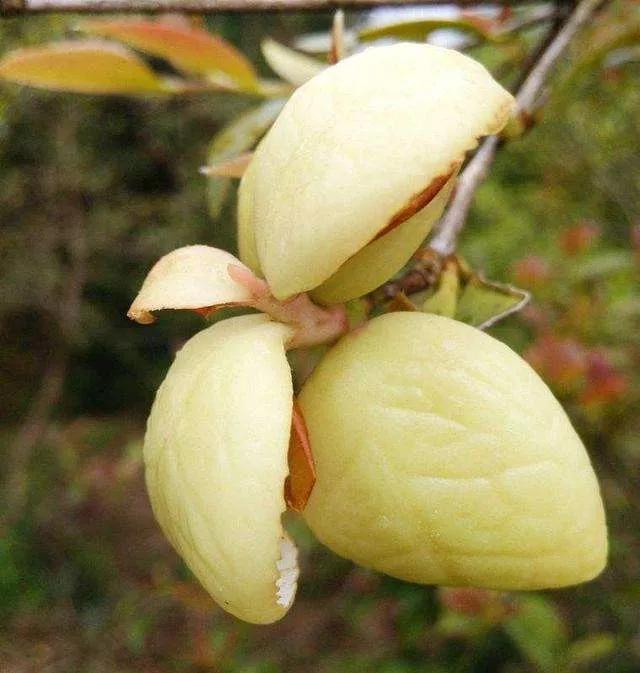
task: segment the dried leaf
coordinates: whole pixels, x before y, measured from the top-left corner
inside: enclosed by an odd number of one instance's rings
[[[239,116],[230,124],[221,130],[213,139],[209,147],[207,165],[212,166],[233,158],[251,149],[266,132],[273,123],[284,105],[284,100],[279,99],[268,101]],[[208,184],[208,198],[209,212],[213,218],[219,217],[231,185],[230,179],[211,175]]]
[[[291,49],[269,38],[262,41],[261,47],[264,58],[275,73],[288,82],[297,87],[303,84],[328,66],[316,59]]]
[[[166,19],[157,21],[145,19],[121,19],[117,20],[97,20],[81,22],[79,29],[92,34],[119,40],[142,51],[165,59],[180,70],[210,76],[215,83],[226,84],[243,89],[254,90],[258,84],[257,76],[253,67],[249,60],[233,46],[220,37],[200,28],[181,21]]]
[[[388,305],[388,310],[392,312],[397,311],[408,311],[410,312],[419,310],[413,302],[405,293],[401,291],[395,295]]]
[[[331,49],[329,53],[329,63],[334,64],[343,59],[346,55],[344,33],[344,10],[337,10],[334,15],[331,33]]]
[[[473,273],[465,282],[459,297],[455,314],[456,319],[482,329],[486,329],[505,317],[521,309],[528,303],[530,296],[528,292],[509,285],[492,282],[485,279],[479,274]]]
[[[305,421],[298,403],[294,399],[292,418],[292,426],[288,457],[289,467],[289,475],[285,482],[285,499],[289,508],[299,512],[303,511],[314,487],[316,479],[316,471]]]
[[[123,46],[101,41],[64,41],[33,48],[27,48],[9,52],[0,62],[0,78],[25,85],[48,89],[84,93],[111,94],[141,94],[165,92],[173,89],[154,73],[144,62]]]

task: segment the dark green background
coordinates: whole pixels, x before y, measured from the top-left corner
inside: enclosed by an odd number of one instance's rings
[[[151,263],[173,247],[197,242],[233,246],[233,201],[215,222],[207,213],[205,179],[198,174],[214,132],[253,101],[218,94],[149,100],[57,94],[5,85],[0,87],[0,458],[4,482],[25,496],[6,510],[0,537],[0,670],[4,672],[99,673],[376,671],[382,673],[573,671],[634,673],[640,669],[639,470],[640,272],[640,68],[636,62],[592,68],[569,80],[571,66],[586,59],[601,23],[583,35],[562,68],[539,125],[525,138],[506,145],[479,194],[462,242],[467,261],[496,279],[525,285],[535,294],[531,308],[491,330],[530,359],[562,400],[588,446],[602,484],[611,530],[611,560],[601,579],[580,587],[534,595],[451,592],[406,584],[353,566],[319,546],[298,520],[291,523],[302,550],[302,574],[297,602],[282,623],[256,628],[233,620],[212,604],[164,541],[151,516],[141,477],[140,448],[146,412],[176,348],[203,325],[195,315],[164,315],[154,327],[142,328],[125,319],[126,310]],[[257,45],[265,33],[288,42],[298,33],[329,26],[328,15],[281,15],[211,19],[208,23],[260,63]],[[0,52],[68,35],[73,16],[6,20],[0,26]],[[475,51],[508,85],[516,75],[508,60],[520,54],[488,46]],[[623,4],[616,4],[599,20],[620,30]]]

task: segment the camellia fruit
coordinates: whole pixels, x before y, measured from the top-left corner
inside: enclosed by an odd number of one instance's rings
[[[283,531],[280,517],[286,508],[284,488],[288,470],[287,458],[292,416],[292,380],[284,348],[291,329],[260,314],[225,320],[197,334],[181,349],[158,392],[148,422],[144,448],[147,486],[154,512],[165,534],[212,597],[226,610],[240,618],[253,623],[269,623],[283,616],[293,601],[298,573],[295,547]]]
[[[145,474],[153,510],[164,533],[218,605],[249,623],[271,623],[284,615],[294,600],[298,575],[297,553],[280,520],[287,507],[301,512],[318,538],[340,555],[399,578],[422,583],[513,589],[560,587],[597,576],[606,561],[606,525],[598,486],[583,445],[548,388],[525,362],[502,343],[460,322],[422,313],[391,313],[365,323],[330,348],[295,400],[286,350],[332,344],[349,329],[344,301],[366,294],[399,270],[424,239],[448,201],[465,154],[482,136],[500,131],[513,108],[513,99],[480,65],[458,52],[426,45],[405,44],[366,50],[327,69],[300,87],[260,144],[242,179],[238,203],[240,260],[227,252],[202,245],[182,247],[162,257],[151,270],[127,315],[147,325],[161,309],[188,309],[206,316],[223,307],[243,307],[260,313],[220,321],[190,339],[177,356],[157,394],[148,422],[144,445]]]
[[[596,478],[583,445],[558,402],[530,366],[505,345],[476,329],[451,319],[419,313],[393,313],[376,318],[341,340],[326,356],[304,386],[299,401],[307,426],[318,478],[303,515],[318,538],[333,551],[360,564],[411,582],[447,585],[468,585],[500,589],[535,589],[566,586],[592,579],[605,567],[607,549],[605,516]]]
[[[420,245],[442,212],[466,152],[476,147],[480,137],[498,132],[508,120],[514,105],[513,97],[495,81],[483,66],[457,51],[418,43],[371,48],[345,59],[314,77],[295,92],[259,146],[240,186],[239,228],[242,260],[255,271],[258,264],[275,297],[281,300],[308,290],[321,303],[338,303],[367,293],[396,273]]]

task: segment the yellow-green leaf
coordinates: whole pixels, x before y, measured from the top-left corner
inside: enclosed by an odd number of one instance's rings
[[[10,52],[0,61],[0,78],[25,85],[48,89],[82,93],[121,94],[159,93],[170,89],[145,63],[123,46],[100,41],[70,42],[63,41],[39,47],[21,49]]]
[[[422,308],[424,312],[432,313],[449,317],[454,317],[456,313],[460,283],[458,264],[453,260],[446,261],[440,277],[439,284],[434,293],[429,296],[425,301]]]
[[[269,38],[262,42],[261,47],[264,58],[275,73],[295,86],[300,86],[327,67],[327,65],[316,59],[291,49]]]
[[[210,145],[207,160],[207,166],[216,166],[247,152],[256,144],[273,123],[284,105],[285,101],[280,99],[268,101],[236,118],[233,122],[221,130],[213,139]],[[215,218],[219,216],[231,184],[231,178],[210,175],[208,182],[208,201],[210,214]]]
[[[459,296],[455,314],[456,319],[482,329],[488,328],[503,318],[521,309],[528,303],[530,296],[528,292],[505,284],[491,282],[476,274],[472,274],[465,283]]]
[[[233,46],[220,37],[183,21],[166,19],[157,21],[140,19],[86,21],[80,24],[79,29],[96,35],[116,39],[147,53],[164,58],[180,70],[209,76],[216,83],[230,85],[245,89],[254,89],[257,85],[257,76],[249,60]]]
[[[552,602],[540,596],[523,596],[520,601],[518,612],[504,626],[505,630],[525,657],[542,673],[549,673],[557,671],[561,668],[560,663],[563,651],[566,647],[566,635],[563,624]]]
[[[433,19],[395,22],[387,25],[364,28],[359,33],[359,40],[366,42],[390,37],[399,39],[423,41],[434,31],[444,29],[453,29],[487,40],[494,41],[498,39],[497,35],[488,30],[483,24],[470,18],[461,18],[459,19]]]

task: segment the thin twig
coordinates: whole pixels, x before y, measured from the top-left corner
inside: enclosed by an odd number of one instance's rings
[[[458,181],[455,195],[430,244],[431,248],[442,255],[449,255],[455,250],[458,237],[466,222],[476,190],[482,184],[495,157],[499,139],[494,136],[485,140],[476,154],[462,173]],[[603,4],[603,0],[582,0],[558,30],[556,35],[532,66],[522,85],[516,95],[518,114],[524,117],[530,117],[552,71],[578,31],[586,24],[597,9]]]
[[[442,5],[444,0],[0,0],[0,16],[40,13],[60,13],[64,12],[85,13],[143,13],[179,12],[184,13],[210,13],[231,12],[236,13],[282,11],[329,11],[340,8],[349,9],[363,9],[382,6],[403,5]],[[486,4],[486,0],[452,0],[451,4],[455,4],[461,7],[469,7]],[[493,4],[528,4],[535,0],[498,0]]]

